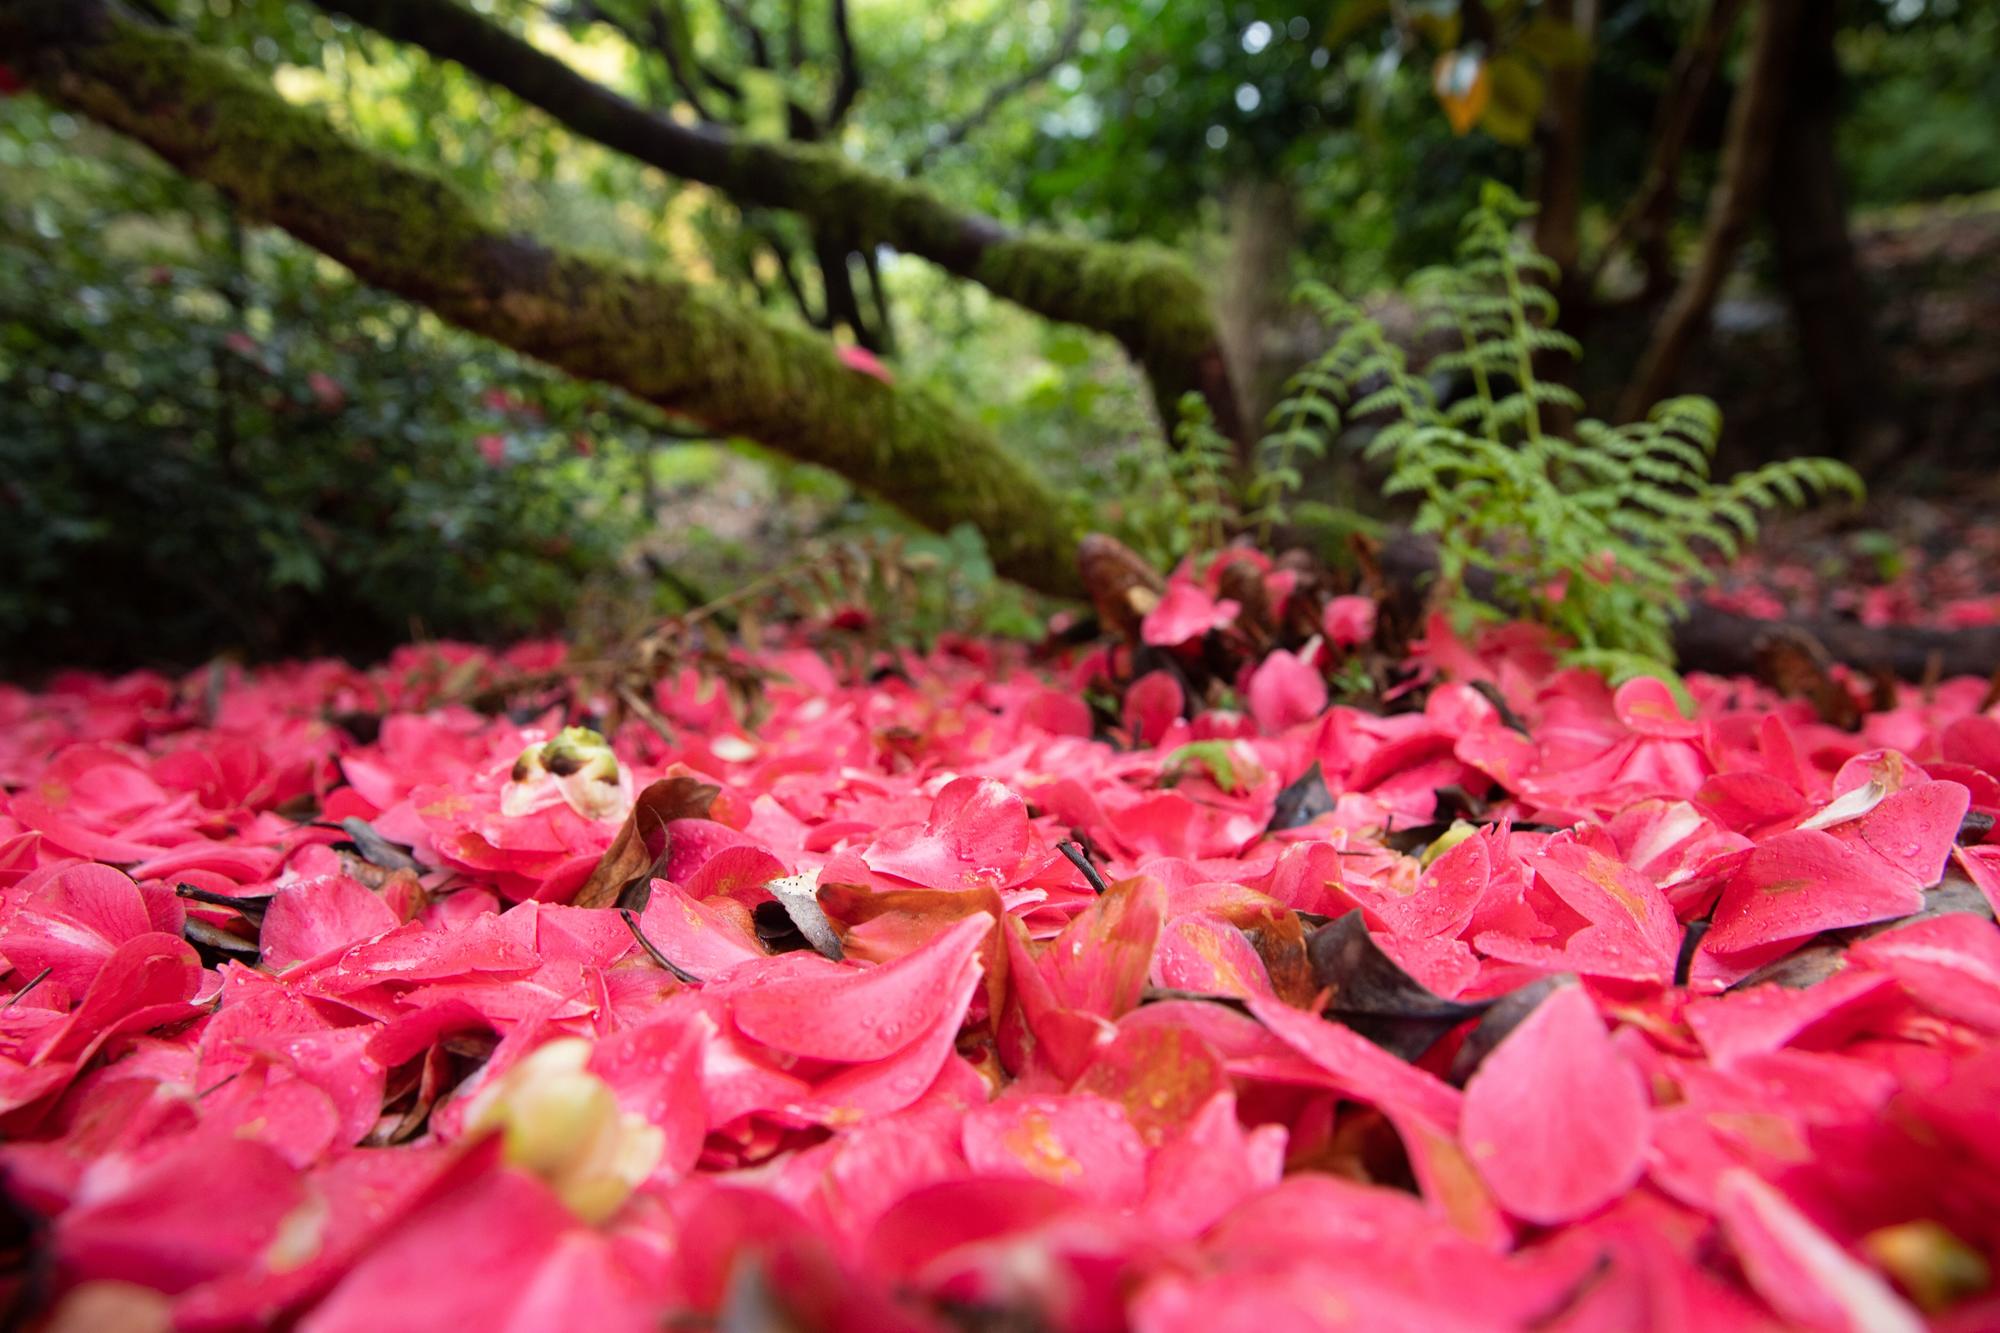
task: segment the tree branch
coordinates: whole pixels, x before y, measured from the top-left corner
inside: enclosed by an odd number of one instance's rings
[[[649,7],[648,16],[650,47],[662,57],[671,80],[683,99],[701,121],[708,123],[720,123],[720,119],[708,106],[683,56],[674,20],[663,6],[655,4]],[[619,31],[642,52],[647,48],[648,43],[640,43],[637,35],[620,25]],[[740,90],[726,89],[710,78],[710,84],[733,101],[740,99]]]
[[[944,153],[959,145],[988,122],[1004,104],[1047,78],[1075,53],[1084,28],[1086,11],[1082,0],[1073,0],[1068,20],[1055,48],[1046,56],[1015,76],[994,86],[971,112],[950,125],[909,160],[905,171],[912,176],[919,175]]]
[[[1062,502],[976,423],[926,391],[883,383],[845,367],[825,339],[765,318],[677,277],[650,277],[577,257],[491,225],[449,184],[350,142],[324,120],[179,34],[136,22],[112,0],[0,0],[0,49],[33,89],[146,145],[189,176],[217,187],[248,215],[280,226],[373,284],[419,302],[449,321],[578,376],[613,383],[662,408],[832,469],[940,530],[968,521],[986,535],[997,569],[1034,586],[1067,593],[1077,588],[1074,538]]]
[[[744,40],[752,67],[766,71],[774,70],[768,43],[763,32],[750,16],[739,0],[719,0],[724,13]]]
[[[796,71],[804,64],[806,52],[803,21],[803,0],[787,0],[786,11],[786,62],[789,70]]]
[[[1687,142],[1745,0],[1711,0],[1701,21],[1676,56],[1668,75],[1667,88],[1656,113],[1648,163],[1640,185],[1619,215],[1589,271],[1583,290],[1595,291],[1607,263],[1634,231],[1643,228],[1638,241],[1643,248],[1651,238],[1648,233],[1665,230],[1655,221],[1666,217],[1678,185],[1681,165]]]
[[[822,126],[829,135],[844,122],[860,91],[862,84],[858,55],[852,38],[846,0],[830,0],[830,22],[833,48],[837,64],[837,77],[829,105],[821,120]]]
[[[1621,403],[1620,415],[1623,420],[1636,420],[1669,390],[1684,354],[1706,323],[1712,306],[1760,203],[1786,98],[1789,69],[1806,0],[1763,0],[1755,9],[1748,69],[1732,100],[1719,177],[1712,191],[1699,254],[1669,303]]]
[[[1150,245],[1095,242],[1009,230],[991,217],[952,206],[916,183],[880,175],[823,146],[744,139],[716,126],[689,126],[644,109],[452,0],[314,0],[318,4],[457,63],[554,117],[574,132],[676,176],[720,189],[740,204],[795,211],[816,225],[842,227],[858,246],[884,246],[921,256],[1037,314],[1114,335],[1145,370],[1166,423],[1175,420],[1175,402],[1188,390],[1207,397],[1225,434],[1245,437],[1206,292],[1184,260]]]

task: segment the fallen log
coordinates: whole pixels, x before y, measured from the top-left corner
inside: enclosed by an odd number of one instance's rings
[[[2000,666],[2000,626],[1956,630],[1917,626],[1872,627],[1853,621],[1823,616],[1767,619],[1749,616],[1697,601],[1673,633],[1679,669],[1723,675],[1757,674],[1760,649],[1777,636],[1805,636],[1823,649],[1827,658],[1869,675],[1885,671],[1903,680],[1918,681],[1958,676],[1991,677]],[[1416,599],[1436,568],[1435,550],[1429,541],[1403,532],[1384,543],[1377,558],[1384,576],[1398,594]],[[1492,579],[1477,569],[1467,577],[1472,595],[1489,599]]]

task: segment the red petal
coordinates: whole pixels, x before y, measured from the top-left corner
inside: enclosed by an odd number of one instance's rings
[[[1638,1074],[1614,1047],[1594,1006],[1580,986],[1563,986],[1550,995],[1486,1057],[1466,1087],[1461,1137],[1473,1162],[1503,1207],[1518,1217],[1540,1224],[1558,1224],[1589,1214],[1626,1192],[1641,1174],[1648,1140],[1648,1102]]]
[[[1094,1096],[1013,1096],[967,1113],[962,1127],[966,1161],[984,1177],[1035,1178],[1070,1189],[1085,1197],[1112,1204],[1134,1203],[1144,1190],[1148,1149],[1118,1103]]]
[[[1702,944],[1705,950],[1730,954],[1823,931],[1901,917],[1922,909],[1924,893],[1915,880],[1868,851],[1821,831],[1801,829],[1781,834],[1753,849],[1743,867],[1724,888],[1714,915],[1714,926]]]
[[[379,896],[343,874],[302,881],[279,889],[267,910],[258,936],[263,964],[280,970],[385,934],[401,924],[395,912]]]
[[[1725,1173],[1717,1190],[1716,1212],[1753,1288],[1782,1316],[1804,1327],[1819,1330],[1846,1330],[1850,1333],[1921,1333],[1925,1322],[1875,1273],[1855,1260],[1768,1184],[1742,1168]]]
[[[836,974],[767,981],[732,997],[731,1010],[737,1029],[775,1051],[851,1064],[886,1058],[918,1041],[946,1019],[953,996],[967,976],[978,976],[980,946],[993,921],[981,912],[955,924],[923,948],[895,962],[871,968],[850,967]]]
[[[870,868],[923,886],[946,889],[1005,883],[1026,852],[1030,833],[1024,801],[1010,789],[990,779],[960,778],[947,785],[937,796],[925,825],[885,830],[863,855]]]
[[[1248,1002],[1254,1016],[1285,1043],[1329,1076],[1328,1083],[1342,1094],[1381,1108],[1412,1112],[1448,1133],[1457,1128],[1461,1097],[1457,1090],[1428,1073],[1408,1064],[1343,1025],[1328,1022],[1271,999],[1253,998]]]

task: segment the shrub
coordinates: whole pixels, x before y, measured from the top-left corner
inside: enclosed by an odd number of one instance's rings
[[[30,672],[50,664],[188,663],[219,651],[377,653],[417,632],[484,638],[520,635],[556,624],[584,578],[609,570],[643,520],[638,473],[652,436],[638,408],[533,367],[368,288],[281,236],[240,231],[217,201],[141,163],[34,150],[79,127],[20,101],[0,105],[0,557],[0,668]]]

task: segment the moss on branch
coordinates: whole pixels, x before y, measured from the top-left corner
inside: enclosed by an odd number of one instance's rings
[[[1204,393],[1225,433],[1244,439],[1208,294],[1186,261],[1161,247],[1015,232],[988,216],[955,206],[920,184],[873,171],[825,145],[750,139],[714,125],[688,125],[622,97],[456,0],[314,0],[318,4],[463,67],[551,115],[573,131],[677,177],[712,186],[742,204],[792,211],[865,247],[886,246],[930,260],[1037,314],[1114,335],[1143,368],[1170,425],[1179,396],[1190,389]]]
[[[497,227],[448,183],[357,146],[315,112],[287,103],[267,86],[174,32],[125,18],[102,0],[0,0],[0,41],[25,53],[24,72],[37,90],[145,144],[184,173],[224,191],[247,214],[278,225],[376,285],[425,305],[452,322],[576,375],[618,385],[664,408],[834,470],[936,529],[971,521],[985,536],[999,571],[1045,591],[1075,592],[1075,526],[1068,506],[980,426],[925,389],[883,383],[846,367],[824,337],[774,321],[674,276],[646,274],[569,254]]]

